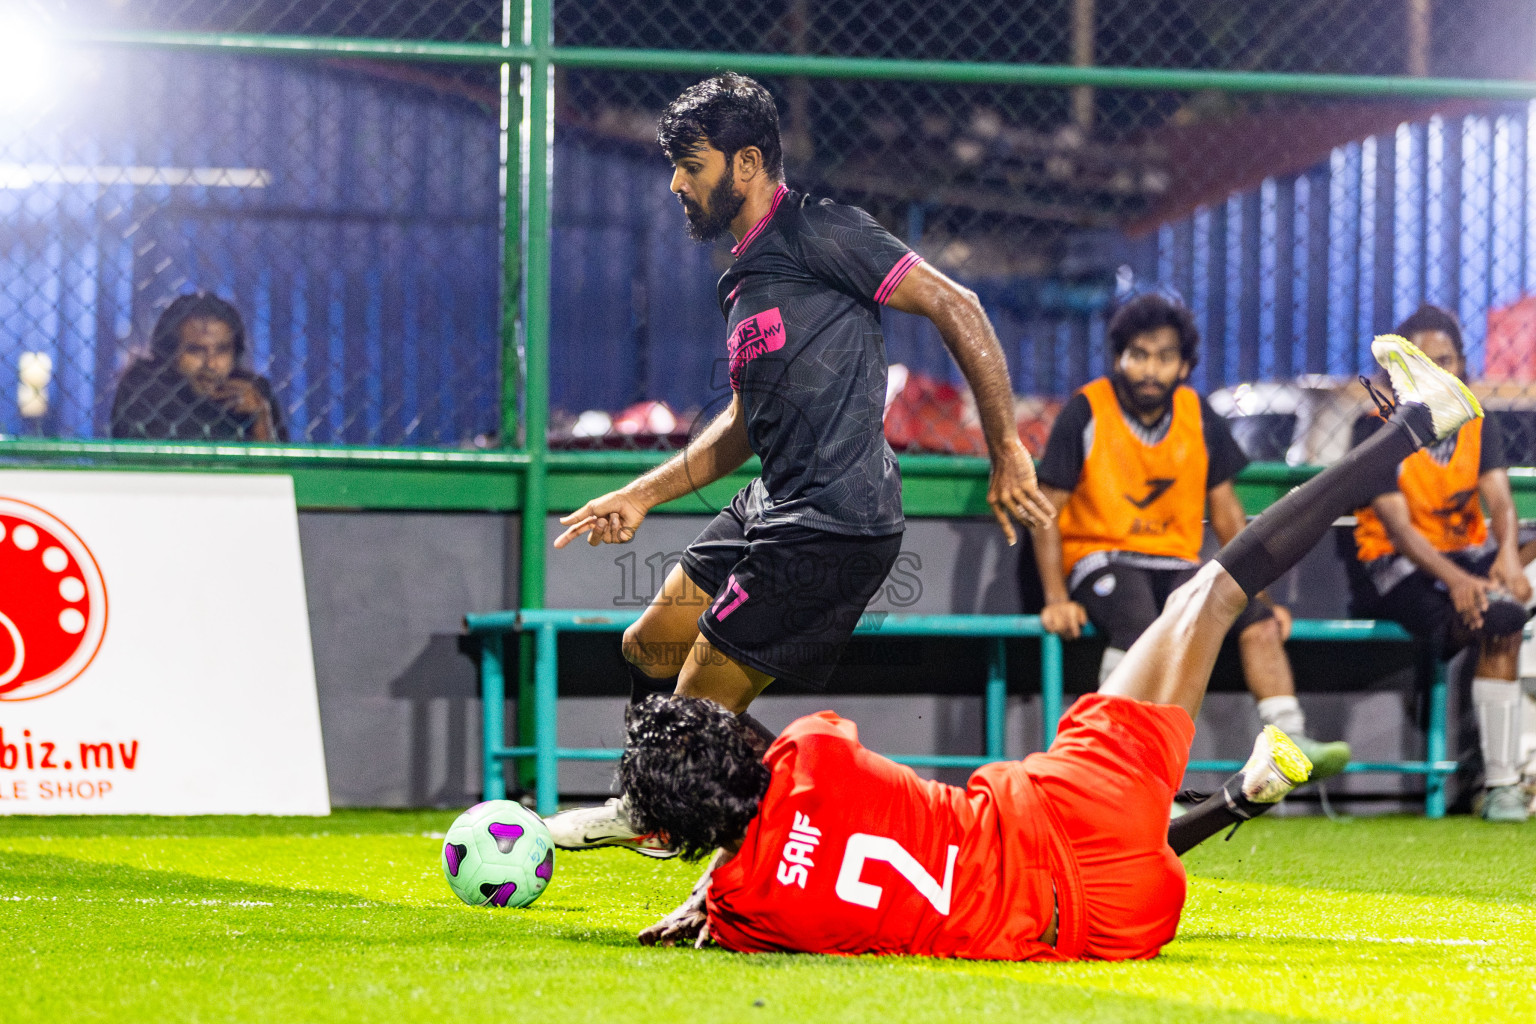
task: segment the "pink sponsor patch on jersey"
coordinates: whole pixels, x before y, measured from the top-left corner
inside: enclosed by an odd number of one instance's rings
[[[733,389],[740,390],[740,373],[746,363],[766,353],[781,349],[785,343],[785,330],[779,308],[775,307],[741,321],[727,341],[730,370],[730,378]]]

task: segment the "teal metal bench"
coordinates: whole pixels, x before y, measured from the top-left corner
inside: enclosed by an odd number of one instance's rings
[[[638,619],[640,613],[586,610],[527,609],[466,615],[467,632],[482,638],[481,687],[483,702],[483,789],[486,800],[505,797],[504,761],[524,758],[534,760],[536,807],[542,815],[554,812],[558,799],[558,765],[561,760],[617,760],[622,750],[611,748],[565,748],[558,745],[557,724],[558,635],[563,632],[620,632]],[[1043,629],[1038,615],[866,615],[854,632],[858,636],[971,637],[989,641],[984,699],[984,755],[899,755],[892,759],[911,766],[971,768],[1005,758],[1006,676],[1006,638],[1029,637],[1041,640],[1042,718],[1041,750],[1050,747],[1064,704],[1063,640]],[[1446,674],[1444,664],[1437,662],[1430,694],[1424,761],[1354,762],[1348,772],[1387,772],[1424,775],[1426,780],[1425,812],[1435,819],[1445,814],[1444,777],[1456,771],[1456,761],[1446,760]],[[536,636],[532,744],[505,746],[505,634],[522,631]],[[1412,641],[1397,624],[1366,620],[1296,620],[1291,639],[1303,641]],[[1190,761],[1189,771],[1230,772],[1241,768],[1241,761]]]
[[[1447,712],[1448,690],[1446,662],[1436,659],[1430,686],[1425,733],[1425,758],[1421,760],[1389,761],[1353,761],[1344,769],[1349,773],[1383,773],[1416,774],[1425,776],[1425,815],[1430,818],[1442,818],[1445,813],[1445,778],[1457,770],[1458,762],[1447,759]],[[1352,619],[1322,620],[1293,620],[1290,640],[1307,642],[1413,642],[1413,637],[1399,625],[1390,621]],[[1240,769],[1243,761],[1192,760],[1187,770],[1229,773]]]

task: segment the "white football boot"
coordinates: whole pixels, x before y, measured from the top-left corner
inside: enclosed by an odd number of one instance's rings
[[[1251,755],[1242,770],[1242,793],[1245,798],[1255,803],[1276,803],[1295,788],[1308,781],[1312,770],[1312,763],[1301,750],[1284,732],[1274,725],[1267,725],[1257,738]]]
[[[630,827],[627,804],[623,797],[615,797],[598,806],[568,809],[544,819],[556,847],[565,850],[579,850],[610,846],[622,847],[652,858],[667,859],[677,856],[677,851],[667,847],[665,840],[657,834],[640,835]]]
[[[1433,362],[1419,348],[1399,335],[1379,335],[1372,342],[1372,352],[1378,363],[1387,371],[1398,403],[1423,404],[1430,410],[1435,435],[1434,439],[1421,439],[1426,445],[1449,437],[1468,421],[1483,416],[1483,411],[1475,395],[1456,377]]]

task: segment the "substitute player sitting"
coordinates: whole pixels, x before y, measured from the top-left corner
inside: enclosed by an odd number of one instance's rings
[[[1221,417],[1185,383],[1198,362],[1199,334],[1189,309],[1158,294],[1145,294],[1121,306],[1107,326],[1112,372],[1086,385],[1068,402],[1054,424],[1038,471],[1043,491],[1060,514],[1054,524],[1033,533],[1034,552],[1045,598],[1041,619],[1046,630],[1074,638],[1088,620],[1108,641],[1099,673],[1102,681],[1156,617],[1171,593],[1198,569],[1206,514],[1220,544],[1231,542],[1247,520],[1231,479],[1249,462]],[[1290,622],[1288,611],[1262,597],[1249,603],[1233,625],[1245,677],[1262,721],[1285,731],[1314,763],[1314,782],[1342,772],[1350,757],[1349,745],[1309,739],[1284,644]]]
[[[620,772],[636,825],[662,831],[686,854],[698,856],[720,847],[713,875],[680,910],[642,934],[642,941],[674,942],[703,933],[730,950],[914,954],[986,959],[1120,959],[1153,957],[1175,934],[1187,888],[1179,854],[1220,829],[1262,811],[1307,777],[1307,760],[1278,728],[1266,727],[1244,769],[1187,815],[1169,824],[1168,806],[1185,770],[1196,716],[1222,639],[1248,602],[1311,549],[1338,516],[1366,501],[1381,471],[1482,413],[1470,392],[1406,342],[1387,336],[1372,347],[1389,368],[1400,403],[1383,429],[1337,464],[1274,504],[1169,598],[1165,609],[1096,692],[1073,703],[1049,752],[977,769],[965,790],[932,782],[861,747],[853,725],[828,712],[794,722],[762,756],[751,733],[723,708],[704,700],[655,697],[634,710]]]
[[[1486,773],[1482,816],[1489,821],[1520,823],[1529,817],[1521,784],[1522,695],[1517,670],[1526,603],[1533,593],[1520,554],[1516,512],[1508,477],[1504,443],[1497,419],[1475,419],[1439,444],[1415,453],[1389,472],[1382,493],[1357,513],[1356,548],[1361,568],[1353,581],[1355,614],[1391,620],[1430,642],[1443,659],[1475,643],[1478,657],[1472,688]],[[1462,378],[1467,370],[1460,327],[1453,314],[1425,304],[1397,329],[1446,371]],[[1356,439],[1370,436],[1381,422],[1373,416],[1356,423]],[[1484,516],[1485,506],[1492,524],[1491,532]]]
[[[752,79],[725,73],[692,86],[669,105],[658,123],[658,142],[675,167],[672,182],[694,239],[711,240],[729,231],[736,240],[732,263],[717,283],[720,308],[726,322],[731,403],[681,453],[615,492],[593,499],[560,521],[569,527],[554,543],[558,549],[584,534],[589,543],[628,543],[652,508],[722,478],[757,453],[763,468],[686,550],[643,615],[623,635],[634,700],[656,691],[706,697],[740,714],[774,678],[823,689],[866,606],[882,585],[899,553],[904,524],[898,463],[882,432],[887,370],[880,320],[885,305],[931,319],[974,393],[993,465],[987,498],[1011,544],[1015,539],[1013,519],[1033,527],[1051,514],[1035,483],[1033,463],[1018,436],[1006,359],[977,296],[936,271],[863,211],[791,190],[785,184],[777,111],[770,93]],[[556,845],[568,849],[620,844],[657,857],[672,853],[629,827],[621,798],[600,807],[568,810],[548,820]]]

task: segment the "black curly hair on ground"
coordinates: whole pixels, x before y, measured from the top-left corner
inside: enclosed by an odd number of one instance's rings
[[[1192,371],[1198,363],[1200,335],[1192,313],[1184,304],[1159,293],[1151,292],[1139,295],[1118,308],[1112,317],[1107,329],[1112,363],[1117,363],[1132,340],[1140,335],[1166,327],[1172,327],[1178,335],[1181,357]]]
[[[628,799],[630,823],[639,833],[662,832],[685,859],[700,859],[743,836],[769,786],[770,773],[748,727],[718,703],[700,698],[653,695],[628,710],[626,745],[618,770],[621,789]]]

